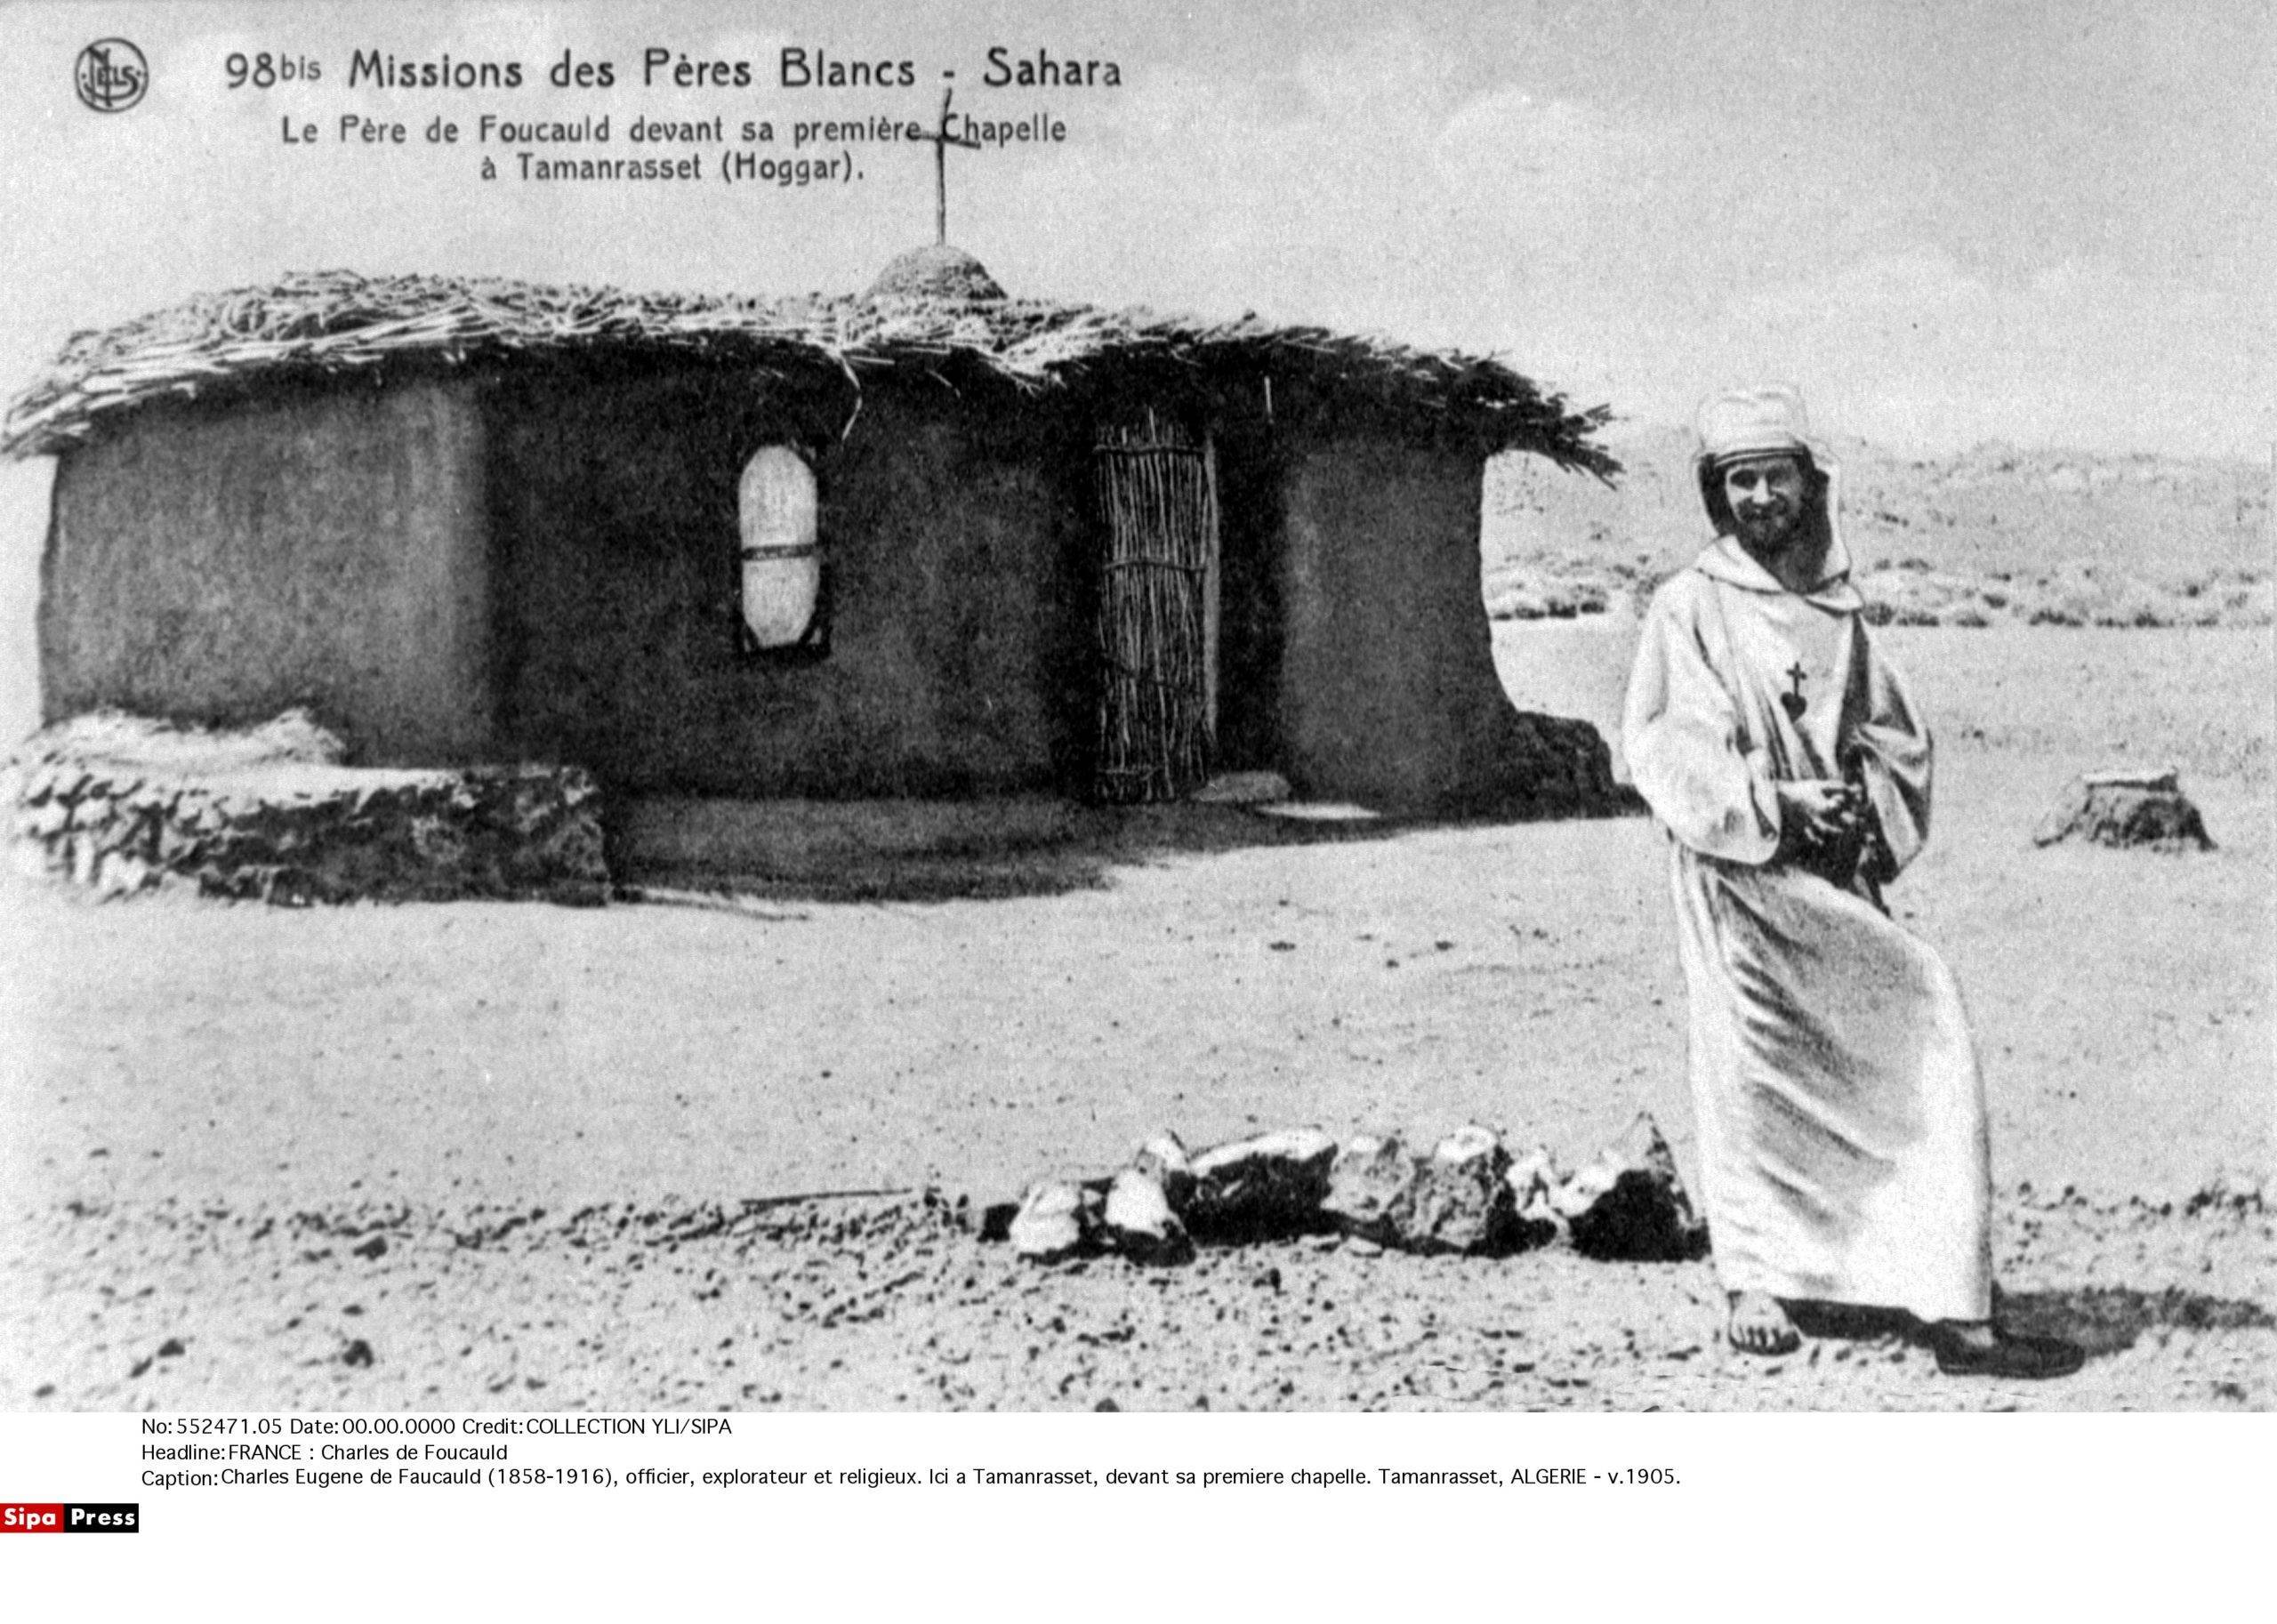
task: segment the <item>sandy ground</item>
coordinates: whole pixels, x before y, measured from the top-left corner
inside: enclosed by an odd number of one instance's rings
[[[1937,837],[1893,901],[1952,961],[1975,1016],[1992,1110],[2003,1280],[2017,1316],[2083,1337],[2099,1355],[2080,1379],[2032,1389],[1944,1381],[1889,1327],[1847,1325],[1786,1362],[1733,1362],[1717,1349],[1708,1267],[1601,1266],[1552,1253],[1493,1262],[1392,1258],[1308,1242],[1211,1254],[1187,1270],[1026,1269],[921,1200],[870,1196],[745,1208],[793,1194],[932,1187],[987,1200],[1047,1170],[1109,1165],[1165,1125],[1195,1144],[1293,1122],[1434,1133],[1475,1117],[1576,1162],[1646,1108],[1691,1168],[1678,984],[1660,839],[1643,820],[1395,830],[1375,838],[1119,855],[1105,883],[984,902],[768,903],[752,911],[463,905],[289,912],[164,899],[105,906],[20,884],[2,897],[0,1166],[12,1219],[0,1250],[0,1406],[1071,1405],[1766,1407],[2270,1407],[2277,1398],[2277,1241],[2262,1200],[2272,1147],[2272,652],[2268,632],[1895,631],[1884,636],[1939,723],[1943,749]],[[2082,768],[2144,760],[2178,765],[2222,847],[2200,857],[2030,847],[2032,823]],[[1585,715],[1611,690],[1576,677]]]

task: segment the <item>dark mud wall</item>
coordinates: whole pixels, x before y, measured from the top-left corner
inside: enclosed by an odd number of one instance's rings
[[[490,747],[488,620],[481,486],[481,426],[470,383],[264,391],[259,399],[150,407],[60,460],[39,618],[44,717],[50,721],[102,706],[217,725],[251,724],[301,704],[348,743],[352,761],[375,765],[430,765],[478,759]]]
[[[1283,631],[1278,694],[1283,769],[1300,793],[1402,812],[1481,812],[1529,802],[1529,743],[1496,678],[1480,587],[1479,541],[1483,465],[1475,453],[1420,448],[1358,433],[1320,438],[1291,448],[1283,462]]]
[[[762,375],[686,367],[674,372],[503,387],[491,398],[494,518],[503,583],[498,670],[508,731],[523,754],[580,763],[616,791],[756,796],[929,795],[1072,788],[1089,774],[1091,717],[1090,536],[1082,427],[986,386],[870,380],[850,436],[836,440],[846,402],[797,401]],[[752,655],[738,647],[736,483],[744,464],[762,444],[801,443],[817,467],[829,627],[827,652],[816,656]]]
[[[1273,427],[1254,414],[1227,414],[1213,424],[1220,534],[1219,687],[1215,767],[1228,771],[1282,769],[1283,570],[1284,470]]]

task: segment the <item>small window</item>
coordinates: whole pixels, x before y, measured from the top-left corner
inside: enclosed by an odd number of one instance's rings
[[[807,460],[789,446],[768,446],[753,455],[742,471],[738,490],[741,615],[746,647],[758,652],[799,651],[812,654],[823,652],[828,638],[817,527],[817,479]]]

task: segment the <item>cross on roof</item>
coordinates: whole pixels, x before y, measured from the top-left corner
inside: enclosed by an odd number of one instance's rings
[[[953,87],[945,91],[938,128],[921,138],[935,144],[937,177],[937,243],[946,245],[945,148],[952,144],[975,149],[981,149],[982,143],[975,138],[953,136],[949,133],[948,118],[953,92]]]

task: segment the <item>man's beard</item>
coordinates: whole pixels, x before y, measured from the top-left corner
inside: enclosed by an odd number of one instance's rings
[[[1782,552],[1800,537],[1802,527],[1799,513],[1789,512],[1771,514],[1734,516],[1740,538],[1752,551]]]

